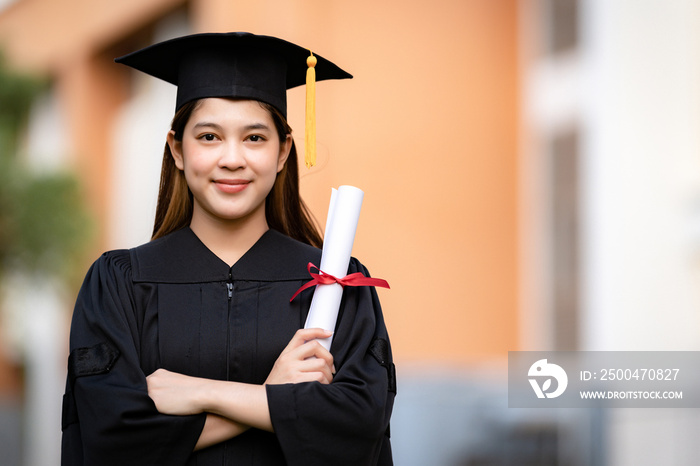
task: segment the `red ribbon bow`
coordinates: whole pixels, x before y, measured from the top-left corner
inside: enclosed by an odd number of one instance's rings
[[[348,275],[342,278],[337,278],[329,274],[322,271],[312,263],[310,261],[307,266],[307,270],[312,279],[297,290],[290,300],[290,303],[300,293],[306,289],[316,285],[324,285],[337,283],[344,287],[347,286],[375,286],[387,288],[390,288],[388,282],[382,279],[367,277],[359,272]],[[319,273],[310,272],[312,268],[318,269]]]

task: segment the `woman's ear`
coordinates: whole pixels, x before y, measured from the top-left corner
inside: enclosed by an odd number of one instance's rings
[[[182,151],[182,141],[175,140],[175,132],[172,130],[170,130],[167,135],[167,143],[169,146],[172,157],[176,166],[180,170],[184,170],[184,161]]]
[[[289,156],[293,142],[292,134],[287,134],[284,142],[280,143],[280,151],[278,159],[278,163],[277,172],[278,173],[283,169],[286,162]]]

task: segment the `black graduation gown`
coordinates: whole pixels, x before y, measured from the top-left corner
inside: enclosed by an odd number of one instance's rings
[[[309,261],[319,265],[320,251],[270,229],[231,269],[213,253],[187,228],[133,249],[107,252],[91,266],[77,300],[71,328],[68,382],[63,407],[62,465],[293,465],[349,465],[392,464],[388,427],[396,389],[389,340],[374,287],[346,287],[331,350],[337,372],[331,384],[309,383],[266,386],[274,434],[253,429],[226,442],[192,453],[207,415],[173,416],[159,414],[147,393],[146,375],[160,368],[194,376],[259,384],[263,383],[276,360],[297,329],[303,327],[313,291],[304,291],[290,304],[290,296],[310,278],[305,267]],[[348,273],[368,271],[353,257]]]

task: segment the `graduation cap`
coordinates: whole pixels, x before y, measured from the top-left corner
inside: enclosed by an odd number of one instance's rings
[[[278,38],[241,32],[227,33],[208,33],[185,36],[158,43],[115,59],[116,63],[121,63],[177,86],[176,110],[192,100],[210,97],[231,97],[258,100],[274,106],[287,116],[286,90],[307,83],[306,116],[306,165],[310,168],[315,162],[315,81],[353,77],[333,63],[297,45]]]

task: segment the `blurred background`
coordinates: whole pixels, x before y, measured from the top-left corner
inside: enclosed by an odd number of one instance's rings
[[[245,31],[278,36],[308,47],[355,75],[353,81],[321,82],[317,90],[319,165],[302,170],[302,194],[323,225],[332,187],[350,183],[367,193],[353,253],[393,288],[379,291],[392,340],[399,384],[391,431],[396,465],[693,465],[700,459],[700,414],[696,409],[530,410],[507,408],[507,353],[519,350],[699,350],[700,341],[700,2],[693,0],[289,0],[285,1],[193,0],[0,0],[0,439],[0,462],[6,466],[57,466],[69,323],[73,302],[86,268],[106,249],[131,247],[150,240],[162,152],[174,107],[175,88],[112,63],[115,57],[158,41],[189,33],[211,31]],[[304,88],[289,91],[289,119],[303,151]]]

